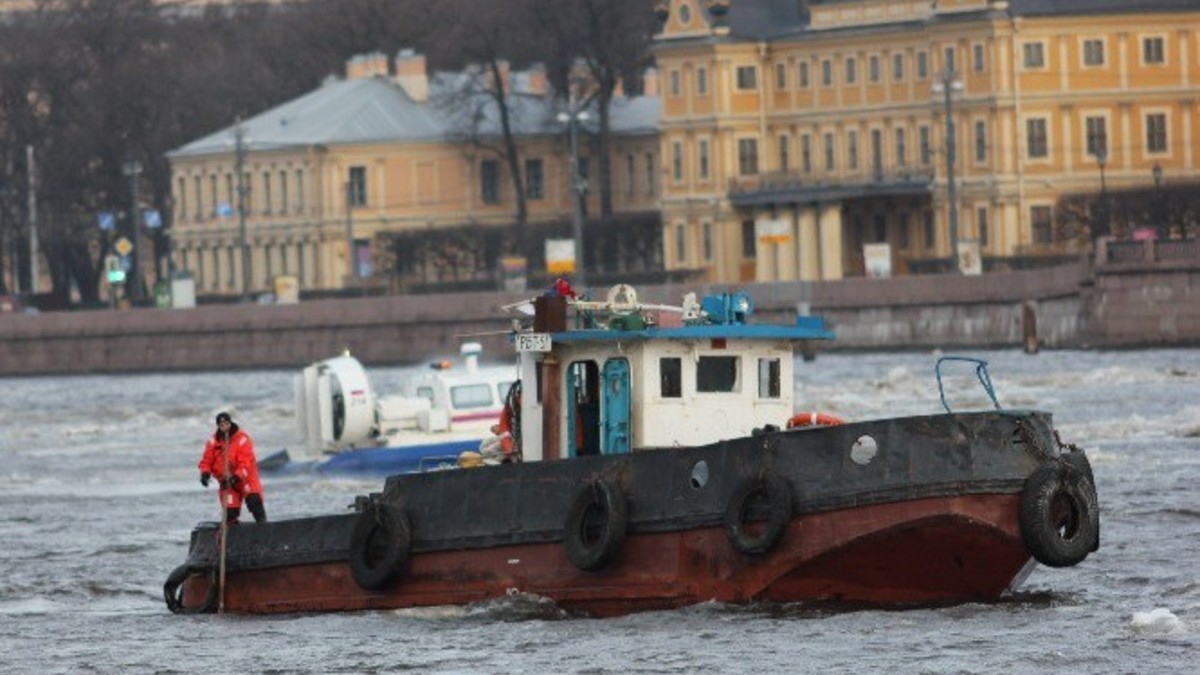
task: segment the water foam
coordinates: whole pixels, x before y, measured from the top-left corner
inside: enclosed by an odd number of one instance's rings
[[[1132,617],[1130,625],[1138,634],[1157,635],[1176,635],[1188,632],[1186,624],[1167,608],[1156,608],[1148,612],[1135,612]]]

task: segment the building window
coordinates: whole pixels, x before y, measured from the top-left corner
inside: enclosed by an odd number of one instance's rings
[[[931,135],[929,126],[923,125],[918,128],[919,130],[920,161],[923,166],[927,166],[931,164],[932,160]]]
[[[1023,45],[1023,64],[1026,69],[1040,69],[1045,67],[1044,46],[1042,42],[1028,42]]]
[[[296,199],[296,209],[297,213],[303,213],[305,206],[304,173],[302,169],[297,169],[295,173]]]
[[[349,168],[348,194],[351,206],[359,207],[367,205],[367,196],[366,173],[365,167],[357,166]]]
[[[1098,157],[1102,154],[1107,155],[1107,144],[1106,121],[1105,117],[1087,117],[1085,121],[1086,125],[1086,146],[1088,155]]]
[[[750,138],[738,139],[738,158],[739,176],[756,175],[758,172],[757,149],[757,140]]]
[[[686,227],[684,223],[677,223],[675,228],[676,258],[678,263],[682,265],[686,262]]]
[[[882,132],[879,128],[871,130],[872,158],[872,169],[876,180],[882,179],[883,163],[883,143]]]
[[[756,254],[756,239],[755,222],[752,220],[744,220],[741,225],[742,243],[742,250],[743,258],[753,258]]]
[[[976,44],[972,46],[973,58],[973,68],[976,73],[984,72],[985,68],[985,52],[983,44]]]
[[[627,155],[626,180],[626,193],[627,197],[631,197],[634,195],[636,179],[636,173],[635,156],[631,153]]]
[[[825,133],[823,138],[824,142],[825,170],[828,171],[833,171],[836,165],[835,161],[834,146],[834,137],[832,133]]]
[[[981,250],[986,247],[988,239],[988,211],[986,207],[980,207],[977,211],[977,230],[979,243]]]
[[[892,56],[893,79],[896,83],[904,80],[904,61],[903,54],[896,54]]]
[[[935,246],[936,233],[934,223],[934,215],[932,211],[925,211],[924,216],[923,228],[924,230],[924,241],[926,249],[933,249]]]
[[[195,220],[203,220],[203,212],[202,179],[200,176],[195,176],[193,181],[194,187],[195,211]],[[214,213],[216,206],[214,202],[213,207]],[[215,175],[214,178],[214,185],[215,183]]]
[[[907,164],[907,146],[905,128],[896,128],[894,132],[895,134],[896,158],[896,165],[899,167],[905,167]]]
[[[652,196],[655,194],[655,165],[653,153],[646,153],[645,157],[646,175],[646,187],[647,195]]]
[[[264,171],[262,175],[263,187],[263,214],[268,215],[272,212],[272,207],[271,172]]]
[[[956,52],[955,47],[952,46],[944,48],[944,64],[946,72],[956,72]]]
[[[779,90],[787,90],[787,71],[785,63],[776,63],[776,88]]]
[[[696,71],[696,77],[697,95],[706,95],[708,90],[707,75],[707,69],[704,67],[698,67]]]
[[[736,87],[740,90],[753,90],[757,89],[757,70],[755,66],[739,66],[736,70]]]
[[[1165,63],[1165,56],[1164,39],[1161,37],[1148,37],[1143,39],[1143,62],[1146,64],[1155,64],[1160,65]]]
[[[879,83],[881,75],[880,70],[880,61],[878,55],[872,55],[869,59],[869,81],[872,83]]]
[[[1047,123],[1045,118],[1033,118],[1026,121],[1027,153],[1030,158],[1046,158],[1048,154]]]
[[[699,178],[705,180],[709,178],[709,141],[706,139],[700,139],[698,142],[698,170]]]
[[[902,250],[908,250],[910,243],[910,235],[909,231],[910,225],[908,213],[901,211],[898,215],[898,248]]]
[[[234,178],[232,173],[225,173],[227,203],[235,210],[241,208],[241,204],[235,191],[234,184]],[[212,199],[212,206],[214,214],[219,210],[218,185],[218,180],[215,174],[210,177],[210,192]]]
[[[985,162],[987,158],[987,152],[986,121],[979,120],[975,122],[975,162],[980,163]]]
[[[1048,244],[1052,242],[1052,207],[1044,205],[1032,206],[1030,210],[1033,244]]]
[[[253,211],[253,194],[251,178],[251,175],[248,171],[243,173],[242,181],[243,180],[242,186],[244,193],[244,209],[247,214]]]
[[[832,86],[832,61],[827,59],[821,62],[822,72],[821,78],[822,80],[822,85],[827,87]]]
[[[804,173],[812,173],[811,142],[811,136],[808,134],[803,134],[801,138],[801,151],[802,169]]]
[[[702,225],[702,251],[704,262],[711,262],[713,258],[712,222],[704,222]]]
[[[677,97],[681,95],[681,73],[677,70],[672,70],[669,74],[669,89],[671,97]]]
[[[488,204],[493,204],[498,203],[500,199],[499,192],[499,177],[500,169],[498,161],[494,160],[482,160],[480,168],[480,190],[482,201]]]
[[[683,178],[683,151],[681,142],[676,141],[672,143],[672,179],[676,182],[681,182]]]
[[[187,215],[186,179],[180,176],[177,181],[177,192],[178,196],[177,201],[176,217],[180,220],[185,220]]]
[[[1146,121],[1146,128],[1147,132],[1146,145],[1147,151],[1151,153],[1165,153],[1167,150],[1167,119],[1165,114],[1161,113],[1147,114]]]
[[[847,57],[845,60],[845,84],[852,84],[856,83],[857,77],[856,58],[852,57]]]
[[[541,159],[527,159],[525,162],[526,197],[531,200],[539,200],[545,198],[544,174],[543,163]]]
[[[1085,66],[1099,67],[1105,65],[1105,58],[1104,41],[1101,39],[1088,39],[1083,41],[1083,62]]]
[[[280,214],[287,214],[288,210],[288,193],[287,174],[286,170],[280,170],[278,175],[280,190]]]
[[[790,169],[789,136],[785,135],[779,135],[778,140],[779,166],[778,167],[779,171],[787,172]]]
[[[852,171],[858,169],[858,136],[857,131],[852,130],[847,132],[847,149],[848,155],[847,168]]]
[[[799,87],[804,88],[808,88],[810,84],[809,77],[809,64],[806,62],[802,62],[798,64],[799,66]]]
[[[928,61],[928,53],[923,51],[917,53],[917,76],[918,80],[925,80],[928,76],[929,72]]]

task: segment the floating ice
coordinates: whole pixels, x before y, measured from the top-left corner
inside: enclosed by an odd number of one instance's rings
[[[1186,632],[1186,626],[1176,615],[1166,608],[1156,608],[1148,612],[1135,612],[1131,621],[1131,625],[1136,632],[1144,634],[1161,635],[1179,634]]]

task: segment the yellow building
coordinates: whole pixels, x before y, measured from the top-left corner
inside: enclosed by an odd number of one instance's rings
[[[894,274],[949,268],[956,243],[960,268],[976,270],[980,255],[993,264],[1072,253],[1088,240],[1066,227],[1081,219],[1105,234],[1104,212],[1061,213],[1064,198],[1196,179],[1200,148],[1200,4],[1193,0],[1142,0],[1118,4],[1109,0],[764,0],[663,0],[656,54],[662,85],[663,220],[667,269],[700,269],[713,281],[832,279],[865,274],[864,246],[872,257],[882,251]],[[948,144],[947,118],[953,121],[954,143]]]
[[[306,95],[168,153],[172,168],[173,204],[172,249],[176,268],[190,270],[202,295],[238,295],[269,290],[278,275],[297,277],[302,291],[339,290],[350,284],[378,283],[379,270],[371,265],[387,254],[376,249],[381,234],[427,230],[467,224],[509,226],[514,222],[515,198],[505,157],[493,151],[500,143],[496,107],[473,83],[487,79],[479,69],[428,75],[424,56],[405,50],[392,63],[381,53],[352,58],[345,79],[334,79]],[[530,223],[571,218],[570,161],[565,125],[558,119],[562,104],[547,85],[544,72],[535,67],[527,71],[505,73]],[[612,109],[611,172],[616,212],[652,212],[657,202],[657,96],[615,99]],[[588,190],[589,214],[598,212],[598,189]],[[592,158],[585,145],[580,172]],[[239,195],[245,194],[243,232]]]

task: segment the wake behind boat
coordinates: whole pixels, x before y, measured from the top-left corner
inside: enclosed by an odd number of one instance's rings
[[[381,492],[357,497],[352,512],[234,527],[222,551],[215,523],[194,528],[187,560],[171,573],[163,589],[168,605],[175,612],[226,611],[252,613],[378,609],[470,603],[519,592],[548,597],[564,608],[605,616],[716,600],[723,602],[826,600],[899,603],[995,600],[1022,580],[1035,562],[1059,568],[1081,563],[1099,544],[1099,510],[1090,465],[1082,449],[1059,442],[1049,412],[999,409],[984,363],[972,361],[995,410],[967,412],[946,411],[920,416],[847,422],[794,409],[794,345],[833,337],[818,318],[799,317],[793,325],[750,324],[751,298],[741,293],[685,298],[681,308],[638,303],[634,290],[622,285],[601,302],[576,299],[570,292],[533,299],[534,320],[513,332],[521,383],[511,431],[519,463],[390,476]]]
[[[377,396],[361,363],[348,353],[312,364],[296,376],[294,384],[297,422],[302,441],[299,446],[264,457],[258,464],[261,471],[278,474],[309,472],[387,476],[392,474],[444,469],[455,466],[462,453],[478,451],[498,419],[515,376],[512,367],[486,367],[479,365],[480,344],[468,342],[461,347],[462,362],[438,361],[425,373],[405,380],[398,395]]]

